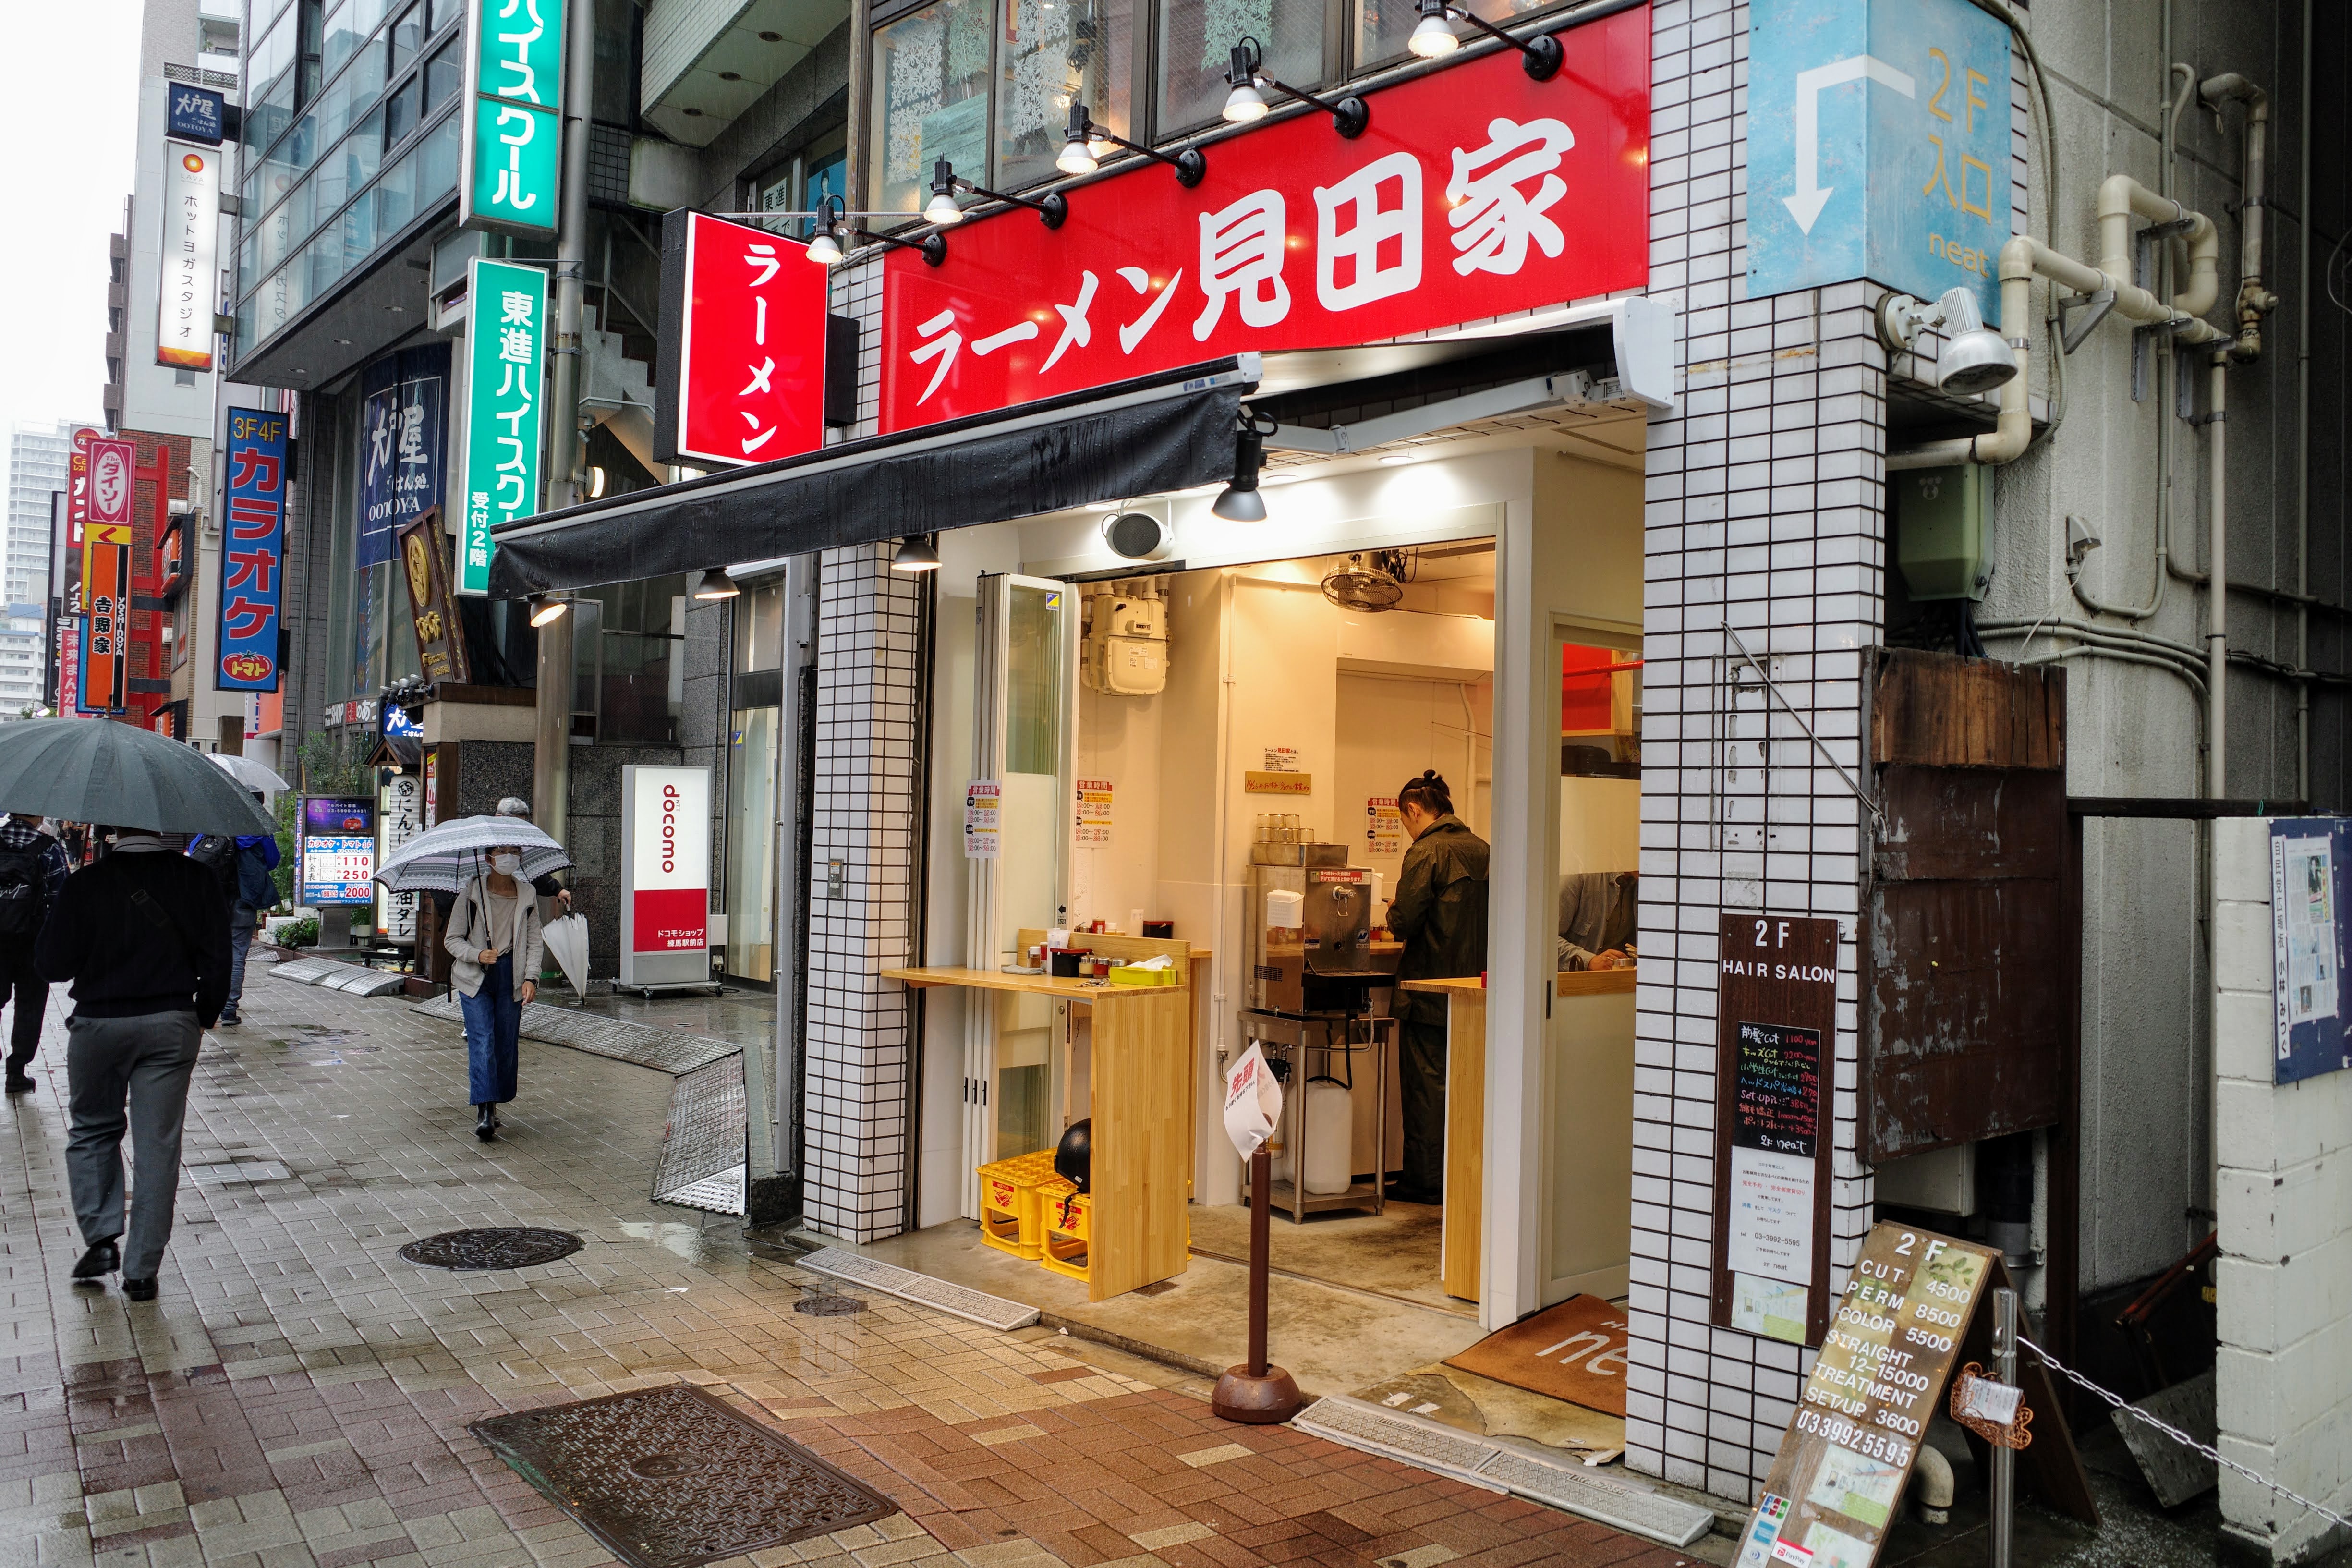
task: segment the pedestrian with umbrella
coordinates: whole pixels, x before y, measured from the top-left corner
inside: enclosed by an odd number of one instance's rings
[[[394,891],[454,891],[455,898],[442,940],[452,959],[450,983],[460,997],[469,1056],[469,1095],[477,1114],[476,1135],[487,1142],[501,1126],[496,1109],[516,1098],[521,1007],[536,997],[536,980],[545,950],[533,880],[571,865],[560,844],[528,822],[507,816],[454,818],[414,837],[390,857],[376,879]]]
[[[51,984],[71,983],[74,1009],[68,1020],[68,1185],[86,1251],[71,1273],[77,1282],[97,1281],[120,1269],[126,1298],[152,1301],[173,1224],[187,1093],[205,1031],[215,1022],[226,996],[229,973],[228,912],[213,876],[165,843],[161,834],[249,834],[274,826],[241,786],[193,749],[126,723],[39,719],[0,727],[0,797],[17,810],[110,826],[114,852],[67,879],[34,944],[35,967]],[[125,1237],[125,1181],[121,1147],[127,1131],[138,1176]]]

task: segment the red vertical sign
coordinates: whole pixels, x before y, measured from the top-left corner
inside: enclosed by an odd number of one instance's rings
[[[80,495],[82,629],[77,705],[85,712],[120,712],[128,707],[129,656],[131,607],[131,561],[136,454],[133,444],[126,439],[92,437],[85,442],[79,433],[76,439],[86,454],[86,472],[77,489]]]
[[[734,465],[765,462],[814,450],[822,446],[828,268],[807,260],[804,242],[697,214],[683,216],[682,252],[666,259],[665,323],[676,321],[677,374],[659,383],[661,437],[678,458],[699,463]]]

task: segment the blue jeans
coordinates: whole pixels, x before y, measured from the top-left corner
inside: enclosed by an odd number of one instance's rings
[[[469,1057],[469,1104],[504,1104],[515,1099],[521,1002],[516,997],[512,957],[509,953],[486,971],[478,991],[472,996],[460,995]]]
[[[250,946],[256,936],[259,914],[250,906],[238,904],[234,910],[229,932],[231,955],[230,984],[224,1016],[236,1016],[241,999]]]

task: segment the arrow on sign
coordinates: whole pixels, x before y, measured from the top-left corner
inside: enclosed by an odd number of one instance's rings
[[[1799,72],[1795,87],[1795,194],[1782,199],[1802,231],[1808,234],[1833,191],[1819,185],[1819,95],[1824,89],[1865,78],[1889,87],[1907,98],[1916,98],[1915,79],[1871,57],[1862,55]]]

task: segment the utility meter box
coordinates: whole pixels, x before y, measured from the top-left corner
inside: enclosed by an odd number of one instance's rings
[[[1090,595],[1087,602],[1087,620],[1081,664],[1082,679],[1093,689],[1117,695],[1145,696],[1158,694],[1164,689],[1167,674],[1166,604],[1154,594],[1111,591]]]
[[[1988,553],[1992,530],[1993,468],[1977,463],[1948,467],[1899,470],[1888,474],[1895,562],[1913,601],[1983,600],[1990,583],[1990,568]]]

